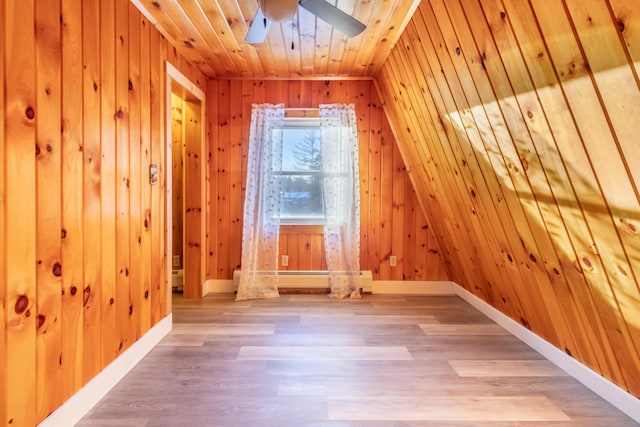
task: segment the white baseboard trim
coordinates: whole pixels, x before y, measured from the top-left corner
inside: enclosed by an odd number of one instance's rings
[[[205,281],[203,292],[204,296],[210,293],[231,293],[235,292],[233,285],[233,280],[214,280],[210,279]]]
[[[91,380],[37,426],[42,427],[66,427],[75,425],[151,350],[163,337],[169,333],[172,327],[172,314],[169,314],[152,328],[143,336]]]
[[[372,284],[372,294],[394,294],[417,295],[455,295],[454,282],[448,281],[378,281],[374,280]]]
[[[636,421],[640,423],[640,400],[591,369],[569,356],[565,353],[507,316],[462,287],[454,283],[454,289],[456,294],[533,349],[604,399]]]

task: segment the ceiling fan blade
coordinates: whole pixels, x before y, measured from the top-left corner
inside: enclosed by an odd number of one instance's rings
[[[271,21],[265,17],[263,13],[261,8],[259,8],[255,16],[247,34],[245,38],[245,43],[262,43],[265,39],[269,30],[271,25]]]
[[[324,21],[337,29],[349,37],[355,36],[361,33],[367,26],[333,5],[324,0],[300,0],[299,5]]]

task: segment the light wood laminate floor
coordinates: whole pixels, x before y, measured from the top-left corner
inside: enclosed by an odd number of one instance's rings
[[[366,295],[360,300],[335,301],[324,295],[286,295],[273,299],[234,303],[232,295],[209,296],[201,300],[187,300],[174,295],[174,329],[80,422],[79,426],[151,427],[156,426],[404,426],[599,426],[614,427],[637,426],[635,422],[499,327],[458,297],[382,296]]]

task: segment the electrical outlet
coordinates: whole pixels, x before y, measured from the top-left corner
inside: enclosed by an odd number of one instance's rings
[[[395,255],[391,255],[389,258],[389,262],[391,267],[396,267],[397,265],[397,257]]]
[[[281,260],[281,265],[285,267],[289,266],[288,265],[288,255],[282,255]]]

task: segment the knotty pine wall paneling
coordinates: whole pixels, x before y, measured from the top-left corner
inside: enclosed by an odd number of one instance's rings
[[[186,268],[184,274],[185,285],[184,290],[185,297],[198,298],[202,296],[202,289],[196,284],[201,283],[201,253],[202,249],[201,240],[202,208],[201,204],[203,191],[201,177],[202,166],[201,155],[202,151],[201,144],[202,126],[201,113],[202,103],[198,100],[184,100],[183,124],[185,149],[184,178],[185,197],[185,208],[184,221],[187,226],[184,233],[185,250],[184,252]]]
[[[161,192],[159,182],[151,187],[151,210],[149,218],[152,245],[151,250],[151,285],[149,296],[151,307],[151,325],[155,324],[162,319],[163,308],[161,295],[162,281],[162,274],[165,269],[162,261],[163,251],[158,242],[162,240],[163,229],[160,219],[162,214],[163,204],[162,200],[164,196]],[[162,69],[154,65],[163,62],[162,48],[156,49],[151,48],[150,53],[151,68],[150,73],[150,135],[151,163],[160,167],[162,140],[164,135],[163,128],[163,111],[162,107],[164,103],[163,92],[164,83]],[[159,46],[162,41],[160,33],[156,31],[151,31],[150,40],[150,46]]]
[[[11,419],[19,425],[35,425],[37,409],[33,391],[36,385],[36,322],[37,316],[36,267],[36,182],[36,168],[35,155],[37,99],[36,90],[36,45],[34,29],[35,9],[33,3],[19,4],[10,1],[5,3],[3,28],[5,43],[4,55],[5,83],[5,128],[4,164],[5,188],[5,240],[4,244],[5,282],[2,287],[6,289],[5,302],[5,355],[1,358],[6,361],[6,366],[2,368],[6,376],[4,387],[5,426]]]
[[[151,295],[151,278],[154,259],[152,249],[156,242],[152,240],[151,229],[151,187],[145,184],[149,181],[149,171],[148,166],[151,162],[151,77],[150,79],[153,62],[149,53],[152,49],[151,34],[157,34],[157,32],[146,19],[140,19],[137,14],[130,13],[130,20],[139,19],[140,23],[140,80],[138,86],[140,105],[140,146],[141,166],[139,171],[141,187],[141,206],[142,222],[140,244],[142,254],[141,267],[141,303],[139,312],[140,318],[140,335],[143,335],[155,324],[152,319]]]
[[[0,42],[3,46],[0,69],[4,83],[0,88],[0,161],[3,171],[0,175],[0,281],[0,366],[0,420],[4,425],[32,426],[41,421],[146,332],[168,314],[165,239],[165,125],[163,117],[165,98],[165,59],[170,49],[167,42],[129,1],[79,0],[9,2],[0,0]],[[179,55],[173,55],[174,65],[204,89],[205,78]],[[160,184],[149,185],[149,163],[160,165]]]
[[[83,2],[82,13],[82,45],[83,67],[82,85],[83,93],[83,183],[83,256],[84,274],[82,293],[83,312],[82,317],[82,354],[87,355],[95,352],[95,356],[82,358],[82,380],[84,384],[96,375],[101,369],[102,356],[100,351],[94,351],[101,348],[101,332],[102,328],[101,307],[102,298],[101,275],[102,246],[95,243],[102,241],[101,218],[101,170],[100,166],[101,144],[100,132],[94,131],[100,128],[101,118],[101,107],[100,92],[93,83],[100,80],[100,5],[97,0]],[[55,186],[56,180],[52,180]]]
[[[6,214],[6,205],[5,174],[0,172],[0,241],[4,243],[0,247],[0,313],[0,355],[0,395],[6,396],[8,381],[6,366],[8,366],[7,360],[6,341],[6,312],[7,308],[6,301],[7,288],[6,281],[6,252],[5,248],[6,234],[5,226]],[[4,101],[5,97],[5,84],[0,85],[0,105],[0,163],[4,170],[6,149],[5,138],[5,127],[6,105]],[[8,399],[0,399],[0,421],[3,422],[7,419],[7,404]],[[4,27],[5,19],[5,0],[0,0],[0,22]],[[0,78],[5,82],[5,72],[4,67],[5,59],[3,55],[0,55]],[[6,31],[0,31],[0,46],[5,46]]]
[[[141,239],[143,217],[141,195],[142,182],[148,182],[148,177],[142,177],[140,171],[148,167],[141,163],[141,106],[140,87],[141,83],[140,68],[141,42],[140,30],[141,25],[137,9],[132,3],[128,2],[129,12],[128,28],[129,32],[129,168],[129,216],[130,220],[129,229],[129,242],[130,246],[129,261],[130,269],[129,273],[130,285],[129,291],[130,309],[129,316],[130,336],[133,343],[141,337],[141,310],[144,291]]]
[[[184,203],[183,186],[184,150],[183,120],[184,102],[177,94],[171,94],[172,102],[171,101],[172,114],[172,209],[172,257],[178,256],[180,260],[179,264],[175,265],[172,259],[172,266],[175,270],[183,268],[183,256],[184,236],[183,217]]]
[[[61,135],[60,131],[61,115],[60,107],[61,103],[60,18],[60,5],[57,1],[36,4],[37,37],[36,42],[36,67],[41,70],[37,75],[36,92],[48,94],[37,98],[37,109],[39,116],[36,126],[36,141],[37,205],[50,207],[37,212],[36,234],[37,313],[47,313],[37,318],[36,327],[37,341],[36,346],[41,350],[36,353],[36,389],[44,391],[37,398],[37,418],[45,417],[62,403],[61,388],[62,367],[57,356],[62,353],[61,300],[60,296],[62,268],[61,251],[61,152]],[[45,387],[50,380],[51,386]]]
[[[131,248],[129,239],[130,223],[133,219],[128,214],[130,206],[130,179],[129,168],[130,164],[129,151],[130,122],[129,109],[129,88],[128,71],[129,67],[128,6],[128,0],[115,0],[116,43],[115,47],[116,61],[116,84],[115,91],[116,113],[115,129],[116,175],[116,307],[118,351],[129,347],[131,343],[131,326],[129,321],[130,293],[130,274],[132,268],[130,264],[130,254]]]
[[[62,30],[62,155],[63,160],[62,177],[62,353],[62,400],[67,400],[82,384],[82,298],[84,265],[83,264],[83,243],[84,235],[82,231],[83,184],[83,118],[82,95],[82,9],[80,0],[61,2]]]
[[[376,84],[418,199],[427,214],[453,280],[592,369],[638,397],[640,393],[640,290],[637,271],[640,261],[638,169],[640,164],[633,136],[640,132],[640,124],[632,119],[640,106],[640,81],[636,62],[640,40],[640,11],[629,1],[533,0],[527,3],[510,0],[429,0],[421,4],[393,52],[376,77]]]
[[[112,2],[100,1],[100,56],[101,68],[100,79],[92,81],[100,89],[101,105],[101,154],[100,161],[101,178],[100,182],[101,200],[115,201],[116,176],[115,171],[116,163],[114,143],[115,139],[115,116],[116,112],[115,93],[115,46],[116,42],[115,27],[115,9]],[[101,266],[101,291],[102,296],[101,311],[102,326],[101,331],[102,364],[107,360],[113,360],[117,355],[116,314],[116,288],[115,284],[116,270],[116,208],[115,203],[105,203],[101,207],[101,237],[102,241]]]
[[[317,108],[320,103],[336,103],[351,102],[355,104],[358,124],[361,183],[361,268],[372,270],[374,280],[447,280],[448,276],[431,226],[426,220],[410,185],[406,170],[377,94],[370,80],[332,81],[278,80],[212,80],[208,83],[207,98],[209,148],[208,163],[207,279],[231,279],[234,270],[240,268],[243,201],[252,103],[284,103],[286,107],[301,108]],[[293,270],[326,270],[321,227],[282,226],[280,238],[280,255],[289,255],[289,266],[279,268]],[[397,255],[398,267],[389,267],[389,255]]]

